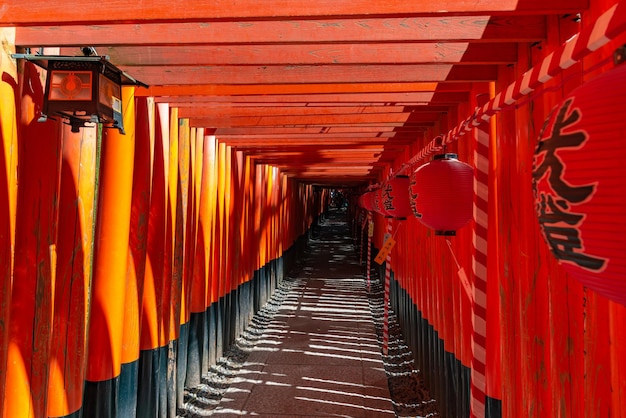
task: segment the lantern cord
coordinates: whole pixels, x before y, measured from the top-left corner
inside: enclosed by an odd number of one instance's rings
[[[461,269],[461,267],[456,257],[452,247],[451,242],[449,239],[446,239],[446,242],[449,248],[454,261],[456,265],[459,270]]]
[[[394,233],[393,231],[392,237],[395,241],[396,234],[397,234],[399,230],[402,225],[401,221],[400,223],[397,223],[397,227],[396,228]]]

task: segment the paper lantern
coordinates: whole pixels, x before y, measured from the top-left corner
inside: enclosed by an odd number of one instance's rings
[[[360,195],[358,198],[357,203],[360,208],[365,208],[364,199],[364,195]]]
[[[410,180],[408,176],[397,176],[384,183],[381,188],[382,206],[382,213],[386,216],[401,219],[405,219],[412,214],[409,197],[409,192]]]
[[[533,167],[533,185],[535,197],[535,206],[542,234],[550,250],[568,273],[587,287],[626,306],[626,223],[625,219],[626,195],[623,190],[626,176],[626,165],[624,161],[626,130],[626,64],[602,74],[574,90],[558,105],[552,110],[543,127],[535,153]]]
[[[411,177],[410,190],[410,202],[413,213],[423,225],[435,230],[435,235],[455,235],[455,231],[467,224],[472,219],[473,191],[473,168],[469,165],[458,160],[456,154],[443,154],[435,156],[433,160],[415,170]]]
[[[373,192],[366,192],[359,197],[359,206],[364,209],[368,211],[372,211],[373,209]]]
[[[382,192],[380,188],[379,188],[369,193],[372,193],[372,199],[371,197],[372,210],[377,213],[382,214],[383,214],[382,207],[383,207],[382,196]]]

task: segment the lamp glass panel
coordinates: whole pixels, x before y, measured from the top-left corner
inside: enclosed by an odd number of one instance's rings
[[[50,86],[48,100],[55,101],[91,101],[92,97],[92,73],[89,71],[78,71],[56,70],[52,70],[49,75],[50,79]]]
[[[100,75],[100,79],[99,102],[102,104],[110,108],[116,112],[121,113],[121,86],[116,83],[103,75]]]

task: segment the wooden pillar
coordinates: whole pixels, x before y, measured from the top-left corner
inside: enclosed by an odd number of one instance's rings
[[[8,333],[9,329],[11,292],[13,271],[13,257],[15,238],[15,224],[17,185],[17,111],[16,107],[17,85],[17,69],[13,61],[9,57],[10,50],[3,48],[0,52],[0,73],[7,75],[0,80],[0,139],[2,143],[0,147],[0,284],[2,291],[0,298],[0,317],[5,319],[0,323],[0,364],[6,365],[8,345]],[[15,28],[0,28],[0,42],[9,49],[14,49]],[[7,367],[0,367],[0,406],[4,404]],[[3,408],[0,407],[0,417],[3,417]]]
[[[63,417],[76,413],[82,406],[84,381],[86,362],[86,343],[89,309],[89,294],[92,272],[94,224],[96,215],[98,152],[102,132],[95,127],[84,127],[77,133],[73,133],[68,125],[61,125],[63,142],[59,202],[59,211],[55,292],[54,293],[54,313],[49,366],[48,400],[47,411],[48,416]]]
[[[138,384],[138,364],[140,349],[140,329],[147,243],[150,197],[151,164],[152,156],[150,130],[150,116],[154,114],[154,100],[141,97],[135,101],[136,107],[135,146],[130,225],[127,282],[125,300],[123,331],[123,341],[118,410],[118,417],[135,416],[137,408]]]
[[[58,211],[58,188],[61,157],[61,139],[56,122],[38,123],[34,110],[43,100],[43,90],[36,67],[27,61],[20,76],[20,109],[17,133],[20,159],[17,163],[19,183],[15,224],[15,252],[11,302],[8,329],[8,343],[4,416],[37,417],[46,415],[49,352],[52,328]]]
[[[107,418],[116,416],[117,391],[122,359],[122,344],[126,287],[133,173],[135,145],[135,118],[134,87],[123,87],[122,95],[125,135],[121,134],[118,129],[106,129],[103,134],[98,206],[94,253],[94,267],[91,298],[91,311],[88,338],[88,348],[84,407],[83,412],[84,416]]]

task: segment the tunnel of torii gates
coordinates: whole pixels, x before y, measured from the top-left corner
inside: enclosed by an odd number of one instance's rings
[[[0,164],[0,263],[2,286],[0,305],[0,417],[172,417],[187,385],[192,387],[233,342],[303,253],[313,228],[331,205],[330,190],[341,190],[348,198],[347,217],[364,264],[363,276],[389,281],[390,302],[431,393],[438,401],[443,416],[510,417],[626,417],[626,244],[624,151],[626,78],[619,48],[626,42],[626,6],[623,1],[591,1],[576,19],[546,19],[546,40],[518,49],[517,65],[500,65],[495,81],[472,83],[470,97],[409,143],[366,182],[327,185],[307,182],[228,143],[212,130],[193,126],[177,106],[141,87],[123,87],[122,99],[125,134],[98,124],[73,130],[60,119],[37,122],[44,93],[45,71],[31,62],[11,57],[22,47],[17,42],[31,11],[27,10],[21,24],[9,25],[12,2],[0,12],[2,47],[0,54]],[[472,168],[471,218],[452,235],[439,235],[424,222],[428,211],[465,205],[435,178],[417,181],[414,174],[442,152],[453,153]],[[361,197],[368,193],[389,198],[387,185],[402,174],[409,177],[410,215],[398,219]],[[366,273],[364,247],[371,246],[373,258],[382,248],[388,232],[395,242],[382,265],[373,262]],[[418,207],[431,193],[445,201],[434,209]],[[49,2],[34,2],[44,10]]]

